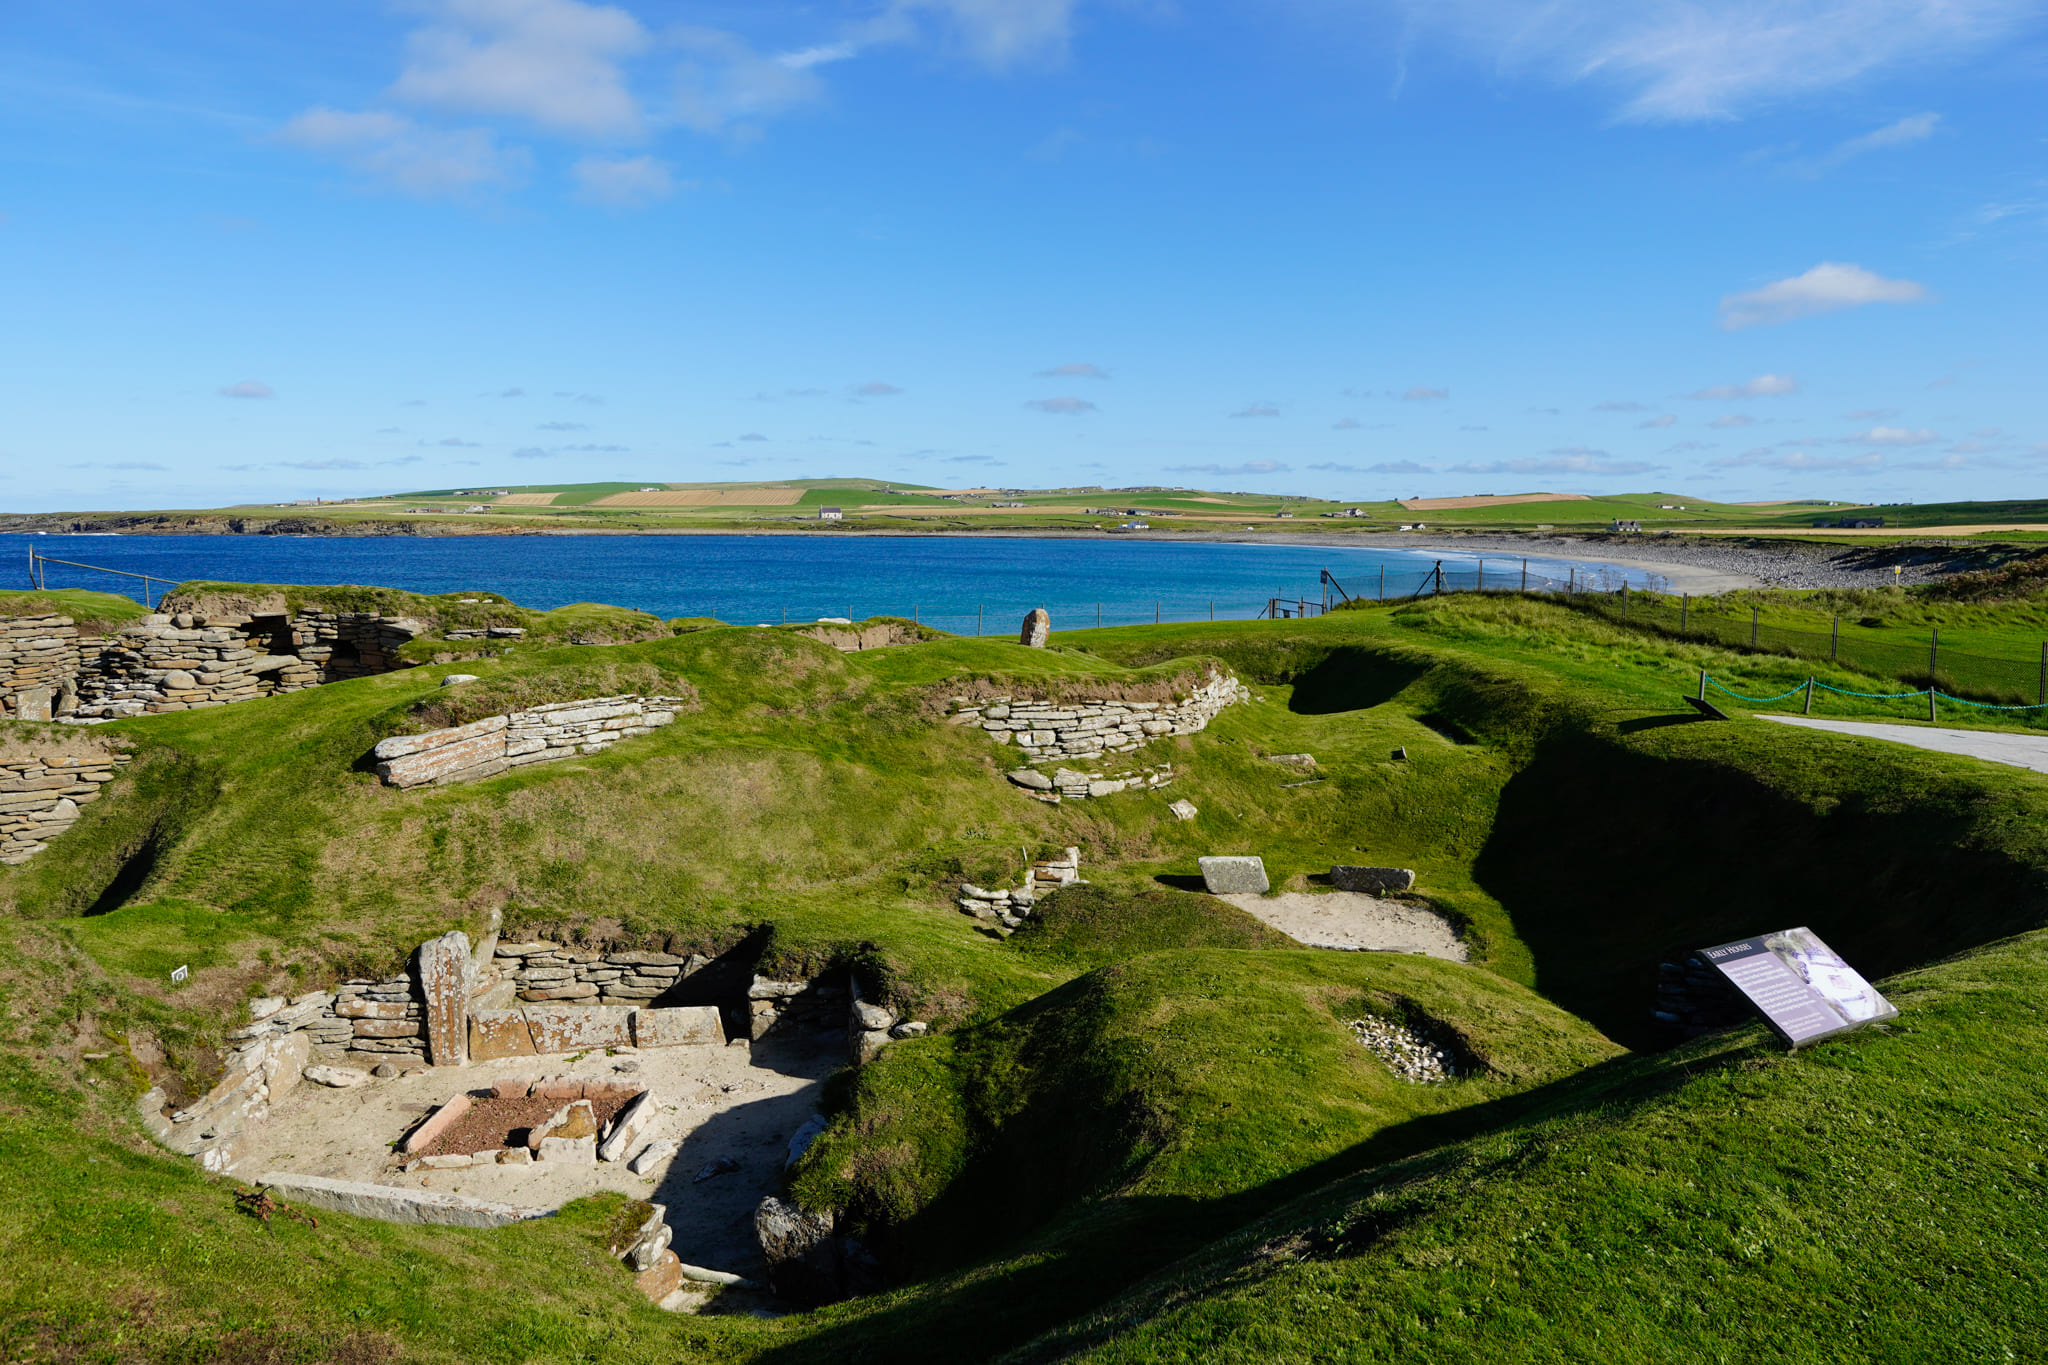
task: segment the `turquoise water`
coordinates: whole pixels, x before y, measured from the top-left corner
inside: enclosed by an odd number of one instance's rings
[[[539,610],[587,600],[637,608],[665,617],[708,616],[746,624],[835,616],[912,615],[946,630],[1009,633],[1031,608],[1046,607],[1058,628],[1141,621],[1255,617],[1275,598],[1320,603],[1324,568],[1353,596],[1405,596],[1434,583],[1439,560],[1449,587],[1472,587],[1481,561],[1477,556],[1358,547],[990,537],[868,537],[823,532],[801,536],[512,536],[506,537],[0,536],[0,587],[26,587],[27,552],[168,579],[300,584],[375,584],[425,593],[487,591]],[[1580,588],[1665,587],[1654,573],[1598,561],[1529,558],[1531,587],[1575,579]],[[139,581],[51,564],[46,584],[139,594]],[[1520,586],[1523,558],[1490,555],[1483,562],[1487,586]]]

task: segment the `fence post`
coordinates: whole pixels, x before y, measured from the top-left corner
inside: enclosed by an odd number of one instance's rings
[[[1526,558],[1523,558],[1521,564],[1521,590],[1526,593],[1528,585],[1528,568]]]
[[[1160,624],[1160,603],[1155,600],[1155,625]]]
[[[1477,580],[1476,591],[1484,592],[1484,562],[1483,555],[1478,559]]]
[[[1216,619],[1215,614],[1215,603],[1213,599],[1211,599],[1209,605],[1212,623]]]
[[[1097,627],[1100,628],[1102,624],[1102,612],[1101,605],[1098,601],[1097,608]]]
[[[1839,635],[1839,614],[1832,616],[1831,629],[1831,640],[1830,661],[1835,662],[1838,657]],[[2044,646],[2044,654],[2048,654],[2048,646]]]
[[[1377,596],[1377,600],[1384,601],[1385,575],[1385,566],[1384,563],[1380,566],[1379,573],[1379,583]],[[2044,645],[2044,650],[2048,650],[2048,645]]]
[[[1814,696],[1815,686],[1814,679],[1809,677],[1806,689],[1806,694],[1804,703],[1803,714],[1811,714]]]
[[[1930,689],[1934,684],[1934,676],[1937,672],[1939,636],[1938,627],[1933,627],[1931,635],[1929,671],[1930,677]]]
[[[1699,678],[1699,684],[1698,695],[1701,700],[1704,700],[1706,696],[1707,680],[1707,674],[1705,670],[1701,668]]]
[[[913,621],[914,625],[920,625],[921,623],[919,616],[919,608],[917,604],[913,604]]]
[[[1929,700],[1929,722],[1935,722],[1938,718],[1936,706],[1938,694],[1935,688],[1931,684],[1928,690]]]
[[[1627,623],[1629,617],[1629,593],[1627,584],[1624,580],[1621,591],[1622,605],[1622,620]]]
[[[1758,615],[1759,609],[1753,605],[1752,612],[1752,630],[1750,644],[1751,649],[1757,648],[1759,635]]]
[[[2043,704],[2048,704],[2048,642],[2044,642],[2042,648],[2038,701]]]
[[[982,604],[977,604],[977,619],[976,636],[979,637],[983,634],[983,612],[984,608]]]
[[[1689,594],[1682,594],[1681,601],[1681,620],[1680,627],[1682,635],[1688,630],[1689,608]]]
[[[1576,571],[1575,566],[1570,569],[1568,577],[1568,588],[1567,595],[1569,597],[1575,594],[1575,583]]]

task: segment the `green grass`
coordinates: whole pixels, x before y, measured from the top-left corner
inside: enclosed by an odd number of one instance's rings
[[[125,595],[73,589],[20,591],[0,593],[0,616],[33,616],[55,614],[72,617],[83,633],[104,633],[139,620],[151,609]]]
[[[1461,597],[1293,620],[1060,632],[1049,651],[955,636],[843,656],[792,629],[704,627],[601,647],[535,643],[459,666],[480,681],[443,692],[433,665],[260,701],[104,726],[140,757],[45,855],[1,874],[0,1307],[18,1353],[225,1359],[249,1333],[282,1341],[280,1359],[378,1359],[947,1360],[1090,1350],[1112,1359],[1416,1358],[1704,1359],[1708,1308],[1740,1359],[1821,1357],[1810,1305],[1852,1304],[1865,1334],[1841,1358],[1939,1358],[1944,1339],[1997,1359],[1997,1323],[2043,1306],[2033,1241],[2042,1085],[2017,1045],[2047,1002],[2048,788],[2035,773],[1763,724],[1698,722],[1677,702],[1702,670],[1760,696],[1808,666],[1644,635],[1539,599]],[[747,952],[770,975],[851,965],[887,1002],[936,1029],[833,1083],[830,1128],[795,1174],[797,1191],[879,1249],[894,1279],[882,1294],[773,1322],[655,1314],[591,1245],[608,1203],[498,1234],[392,1227],[337,1217],[264,1229],[233,1212],[230,1188],[145,1149],[124,1110],[140,1079],[119,1046],[129,1040],[194,1086],[247,995],[395,968],[413,943],[500,910],[509,933],[589,933],[616,943]],[[1872,973],[1907,972],[1899,1024],[1786,1059],[1750,1032],[1662,1053],[1646,1022],[1656,965],[1691,946],[1803,922]],[[947,696],[983,688],[1051,696],[1184,687],[1217,660],[1253,687],[1200,735],[1156,740],[1137,761],[1175,764],[1171,787],[1051,808],[1001,780],[1014,755],[941,719]],[[1473,963],[1289,948],[1236,908],[1185,891],[1199,855],[1258,852],[1281,887],[1350,861],[1415,867],[1419,894],[1465,929]],[[379,736],[583,690],[670,691],[696,700],[674,725],[611,750],[451,789],[388,790],[364,766]],[[1075,845],[1091,884],[1049,899],[1044,924],[1003,941],[952,906],[961,880],[1011,885],[1026,853]],[[1345,1019],[1419,1012],[1453,1030],[1487,1070],[1441,1087],[1400,1083],[1353,1040]],[[1907,1288],[1913,1267],[1955,1293],[1925,1302]],[[1269,755],[1307,751],[1322,781],[1278,763]],[[1945,967],[1924,965],[2017,934],[2028,935]]]

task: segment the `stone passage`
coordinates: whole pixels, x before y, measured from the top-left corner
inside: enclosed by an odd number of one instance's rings
[[[1136,748],[1151,738],[1200,732],[1228,704],[1249,698],[1249,690],[1235,678],[1214,669],[1185,698],[1171,702],[1138,702],[1104,699],[1059,703],[1001,697],[984,703],[956,697],[949,701],[949,723],[978,726],[998,744],[1015,744],[1029,765],[1071,759],[1091,759]]]
[[[678,710],[688,704],[684,698],[623,695],[550,704],[424,734],[393,737],[379,742],[373,750],[377,772],[387,785],[406,788],[429,784],[446,785],[477,780],[523,765],[602,751],[613,743],[672,723]]]
[[[102,786],[132,759],[130,754],[84,747],[76,752],[0,755],[0,864],[21,865],[48,846],[46,841],[70,828],[80,815],[79,807],[96,799]]]
[[[1033,768],[1024,768],[1011,771],[1006,776],[1013,784],[1026,789],[1034,798],[1057,805],[1064,799],[1100,798],[1123,791],[1156,788],[1172,782],[1172,765],[1163,763],[1142,768],[1098,771],[1088,771],[1059,767],[1049,776]]]
[[[219,705],[402,667],[397,650],[427,629],[421,622],[373,613],[307,611],[297,614],[212,616],[153,614],[107,637],[81,635],[73,618],[53,615],[0,619],[0,713],[17,719],[93,721]]]
[[[495,944],[498,969],[507,972],[518,1001],[538,1004],[579,1002],[585,1005],[643,1006],[710,963],[702,955],[682,956],[644,950],[585,951],[546,941]]]

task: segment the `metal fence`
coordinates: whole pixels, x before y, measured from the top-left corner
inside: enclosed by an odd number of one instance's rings
[[[1759,609],[1682,597],[1675,602],[1626,591],[1577,597],[1573,604],[1577,609],[1635,629],[1742,650],[1833,663],[1868,675],[1895,678],[1918,689],[1934,688],[1944,693],[2007,706],[2048,705],[2048,641],[2043,642],[2038,658],[2013,658],[1979,654],[1944,648],[1937,629],[1883,642],[1841,631],[1841,617],[1832,617],[1828,630],[1805,630],[1761,622]]]

